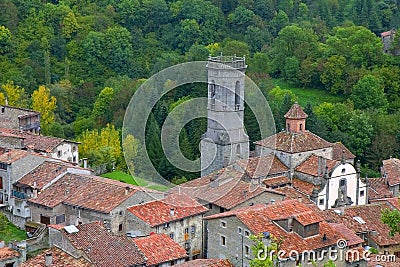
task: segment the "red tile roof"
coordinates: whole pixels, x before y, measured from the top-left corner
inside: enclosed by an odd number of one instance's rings
[[[308,116],[303,110],[299,104],[298,103],[294,103],[287,113],[284,116],[285,118],[290,119],[306,119]]]
[[[52,253],[52,263],[51,267],[90,267],[94,266],[93,264],[83,258],[75,258],[56,247],[52,247],[51,249],[45,251],[21,264],[19,267],[46,267],[46,263],[45,259],[47,253]]]
[[[311,183],[295,178],[293,178],[292,181],[292,187],[304,193],[309,196],[311,196],[313,190],[315,189],[319,190],[319,186],[317,186]]]
[[[347,246],[352,246],[356,245],[361,244],[365,241],[357,235],[356,234],[356,233],[352,231],[343,224],[339,223],[331,223],[330,225],[338,232],[342,233],[344,235],[345,239],[347,242]]]
[[[64,230],[61,230],[63,235],[65,235],[75,248],[82,251],[96,267],[123,267],[135,265],[145,264],[146,260],[144,255],[138,248],[135,243],[124,236],[118,236],[111,233],[98,223],[87,223],[89,224],[79,225],[77,227],[79,231],[75,233],[68,233]]]
[[[371,203],[387,203],[393,208],[400,210],[400,199],[397,197],[392,197],[388,198],[384,198],[376,199],[371,200]]]
[[[338,223],[342,223],[348,228],[354,232],[358,233],[363,232],[369,232],[373,230],[377,231],[377,235],[368,235],[374,242],[380,246],[389,245],[394,245],[400,243],[400,234],[396,234],[395,236],[391,237],[389,235],[389,227],[381,221],[381,214],[383,210],[387,208],[391,209],[392,207],[386,202],[381,203],[376,203],[367,205],[359,206],[354,206],[346,207],[343,215],[338,214],[333,210],[327,210],[323,211],[325,219],[331,222]],[[355,217],[359,217],[366,223],[361,223],[354,219]]]
[[[27,156],[31,154],[30,152],[22,150],[16,149],[4,149],[4,148],[0,150],[0,162],[8,164],[11,164],[18,160]]]
[[[10,259],[16,258],[21,256],[19,252],[15,251],[15,250],[8,247],[2,247],[4,248],[0,248],[0,261]]]
[[[288,177],[284,176],[280,176],[276,177],[270,177],[263,180],[263,184],[264,184],[268,187],[280,186],[289,184],[290,183],[290,179]]]
[[[287,200],[263,207],[259,205],[256,207],[247,207],[247,209],[242,209],[234,210],[224,213],[217,214],[206,217],[207,220],[226,217],[235,216],[241,221],[255,234],[259,234],[265,232],[269,232],[274,237],[282,241],[280,248],[288,252],[294,250],[303,252],[303,251],[322,248],[336,244],[337,240],[344,237],[341,233],[336,231],[330,224],[324,221],[321,213],[308,205],[294,200]],[[306,225],[314,223],[319,223],[319,234],[307,238],[303,238],[298,234],[293,231],[289,233],[272,221],[291,218],[299,219],[302,224]]]
[[[335,142],[337,143],[331,143],[333,144],[332,159],[335,160],[339,161],[342,159],[343,155],[346,160],[355,158],[355,155],[349,150],[340,142]],[[344,155],[343,153],[344,151]]]
[[[393,28],[392,30],[386,31],[381,33],[381,37],[384,37],[391,36],[391,35],[396,33],[396,32]]]
[[[294,186],[286,186],[278,188],[277,187],[276,191],[280,192],[286,195],[284,199],[287,200],[292,199],[297,200],[301,199],[302,202],[306,204],[316,204],[312,201],[311,201],[308,194],[306,194],[298,189],[294,188],[292,187]]]
[[[274,154],[268,154],[270,155],[259,157],[255,157],[247,159],[242,159],[235,162],[240,168],[244,170],[249,177],[254,178],[265,177],[271,175],[277,174],[281,174],[290,171]]]
[[[308,158],[295,168],[295,171],[310,175],[316,177],[318,177],[318,159],[319,157],[313,154],[312,155],[308,157]],[[321,159],[326,162],[326,167],[328,167],[328,172],[331,172],[334,167],[340,163],[339,161],[326,159]],[[325,172],[325,169],[320,171]],[[322,176],[322,173],[319,175]]]
[[[395,158],[389,158],[391,159],[383,160],[382,175],[387,177],[389,185],[391,186],[400,184],[400,160]]]
[[[386,198],[390,198],[393,197],[393,193],[389,190],[389,187],[387,183],[386,178],[369,178],[368,180],[369,184],[368,191],[368,196],[369,200]]]
[[[69,167],[74,167],[73,165],[52,161],[44,161],[44,162],[18,180],[18,184],[36,188],[40,190],[47,184],[49,183],[58,176],[66,172]]]
[[[193,199],[184,194],[180,194],[178,197],[176,194],[171,194],[163,200],[157,200],[145,203],[140,205],[136,205],[126,209],[137,217],[153,227],[164,224],[165,223],[174,221],[193,216],[200,215],[206,212],[208,208],[206,208],[199,203]],[[175,201],[176,198],[179,201]]]
[[[190,261],[176,265],[176,266],[183,267],[234,267],[234,266],[229,260],[225,259],[198,259],[196,260]]]
[[[147,259],[147,263],[146,266],[161,264],[167,262],[185,258],[188,256],[186,250],[168,236],[164,234],[152,234],[151,236],[137,238],[131,239],[143,253]]]
[[[248,182],[242,181],[243,173],[235,169],[234,166],[230,166],[212,173],[212,174],[193,180],[176,187],[171,190],[173,192],[183,192],[193,198],[202,200],[217,205],[226,209],[230,209],[235,207],[242,203],[259,195],[267,192],[275,194],[278,196],[283,196],[283,194],[275,190],[262,187]]]
[[[283,131],[259,141],[255,142],[255,144],[272,149],[289,153],[297,153],[319,149],[327,148],[332,147],[332,144],[318,136],[308,131],[298,133],[294,133]]]
[[[152,191],[140,187],[100,177],[86,175],[67,173],[63,177],[47,188],[39,193],[37,198],[33,198],[29,199],[29,202],[49,207],[54,207],[62,203],[68,205],[76,206],[101,212],[108,213],[137,192],[139,191]]]

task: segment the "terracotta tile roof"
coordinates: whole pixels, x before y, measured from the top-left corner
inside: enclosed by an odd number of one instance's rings
[[[94,266],[93,264],[83,258],[75,258],[56,247],[52,247],[51,249],[45,251],[21,264],[20,267],[46,267],[45,257],[47,253],[52,253],[52,263],[51,267],[66,267],[64,266],[73,267],[90,267]]]
[[[4,248],[0,248],[0,260],[4,260],[9,259],[16,258],[21,256],[20,253],[15,250],[8,247],[2,247]]]
[[[273,189],[269,189],[247,182],[241,180],[243,175],[243,173],[233,168],[233,166],[229,166],[223,169],[206,176],[201,177],[180,185],[181,186],[176,187],[171,190],[173,192],[183,192],[193,198],[205,201],[217,205],[226,209],[231,209],[244,202],[266,192],[272,193],[277,195],[282,196],[283,194]]]
[[[68,233],[64,230],[61,230],[62,234],[66,236],[73,246],[78,250],[82,251],[96,267],[121,267],[144,264],[146,262],[144,254],[139,250],[135,243],[128,239],[127,237],[115,235],[109,232],[99,223],[93,222],[95,223],[90,223],[76,226],[79,231],[74,233]]]
[[[391,35],[396,33],[396,30],[393,29],[388,31],[383,32],[380,34],[382,38],[383,37],[391,36]]]
[[[297,178],[293,178],[292,181],[292,187],[299,190],[300,191],[308,195],[309,196],[311,196],[313,190],[315,189],[319,190],[319,186],[317,186],[311,183],[301,180]]]
[[[295,188],[292,187],[294,186],[285,186],[283,187],[278,188],[275,190],[282,193],[286,195],[285,196],[284,199],[287,200],[292,199],[297,200],[301,199],[302,202],[306,204],[315,204],[314,202],[310,200],[309,195]]]
[[[282,241],[280,248],[288,252],[292,250],[303,251],[322,248],[336,244],[337,240],[344,237],[343,235],[335,230],[330,224],[324,221],[321,213],[307,205],[294,200],[287,200],[272,205],[252,207],[248,207],[245,209],[234,210],[227,212],[206,217],[205,219],[211,219],[235,216],[247,226],[251,230],[253,234],[259,234],[264,232],[268,232],[274,237]],[[298,219],[304,224],[319,223],[319,234],[307,238],[303,238],[298,234],[293,231],[289,233],[272,221],[291,218],[292,218]]]
[[[40,190],[47,184],[49,183],[58,176],[66,172],[69,167],[75,167],[71,165],[58,162],[52,161],[44,161],[44,162],[18,180],[17,184],[36,188]]]
[[[344,235],[345,239],[347,242],[347,246],[352,246],[356,245],[361,244],[365,241],[357,235],[356,234],[356,233],[352,231],[343,224],[339,223],[331,223],[330,225],[338,232],[342,233]]]
[[[371,200],[371,203],[387,203],[393,208],[400,210],[400,199],[397,197],[392,197],[388,198],[384,198],[376,199]]]
[[[295,171],[310,175],[316,177],[318,177],[318,159],[319,157],[313,154],[310,156],[299,165],[295,168]],[[326,163],[326,167],[328,167],[328,172],[331,172],[334,167],[340,163],[339,161],[327,159],[323,159]],[[322,170],[323,173],[326,170]],[[322,173],[319,175],[322,176]]]
[[[280,176],[276,177],[270,177],[263,180],[263,184],[264,184],[268,187],[280,186],[289,184],[290,183],[290,179],[288,177],[284,176]]]
[[[16,149],[4,149],[4,148],[0,150],[0,162],[8,164],[11,164],[18,160],[27,156],[31,154],[30,152],[22,150]]]
[[[259,141],[255,142],[255,144],[272,149],[289,153],[297,153],[319,149],[332,147],[332,144],[318,136],[308,131],[297,133],[291,133],[283,131]]]
[[[381,203],[376,203],[367,205],[359,206],[354,206],[346,207],[343,215],[338,214],[333,210],[327,210],[323,211],[324,216],[327,221],[335,223],[342,223],[348,228],[354,232],[358,233],[365,232],[369,232],[373,230],[377,232],[377,236],[371,235],[367,236],[380,246],[389,245],[394,245],[400,243],[400,234],[396,234],[395,236],[391,237],[389,235],[389,227],[381,221],[381,214],[383,210],[387,208],[391,209],[392,207],[386,202]],[[363,223],[357,222],[357,217],[361,218]]]
[[[395,158],[389,158],[391,159],[383,160],[382,175],[387,177],[389,185],[391,186],[400,184],[400,160]]]
[[[54,207],[62,203],[68,205],[76,206],[101,212],[108,213],[127,199],[140,190],[141,191],[148,190],[143,188],[104,178],[95,176],[67,173],[63,177],[47,188],[39,193],[37,198],[33,199],[34,198],[29,199],[29,202],[49,207]]]
[[[143,253],[147,259],[147,263],[146,266],[161,264],[167,262],[185,258],[188,256],[186,250],[168,236],[164,234],[152,234],[151,236],[137,238],[131,239]]]
[[[185,262],[177,265],[175,266],[184,267],[234,267],[234,266],[229,260],[225,259],[196,259],[196,260]]]
[[[355,155],[349,150],[340,142],[335,142],[337,143],[332,143],[333,147],[332,154],[332,159],[335,160],[339,161],[342,159],[343,153],[344,151],[344,157],[346,160],[355,158]]]
[[[254,178],[265,177],[271,175],[277,174],[281,174],[289,171],[289,169],[273,154],[266,155],[268,156],[255,157],[247,159],[242,159],[235,162],[242,170],[244,170],[249,177]]]
[[[28,147],[38,151],[48,152],[48,153],[53,151],[56,147],[60,145],[61,143],[66,142],[79,143],[77,142],[61,138],[41,135],[36,134],[28,132],[21,132],[17,130],[13,129],[4,128],[0,128],[0,131],[2,135],[14,136],[19,138],[24,139],[24,144],[28,149]]]
[[[390,198],[393,197],[393,193],[389,190],[389,186],[387,185],[386,178],[369,178],[368,180],[369,184],[368,191],[368,196],[369,200],[386,198]]]
[[[308,116],[303,110],[299,104],[298,103],[294,103],[287,113],[284,116],[285,118],[290,119],[306,119]]]
[[[136,205],[126,209],[137,217],[153,227],[164,224],[165,223],[174,221],[193,216],[200,215],[206,212],[208,208],[206,208],[199,203],[193,199],[184,194],[180,194],[177,198],[176,194],[171,194],[163,200],[157,200],[145,203],[140,205]],[[180,199],[176,202],[175,199]]]

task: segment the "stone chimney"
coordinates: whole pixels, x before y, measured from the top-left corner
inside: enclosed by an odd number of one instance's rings
[[[126,186],[125,189],[125,195],[128,195],[131,189],[129,186]]]
[[[45,265],[46,267],[50,267],[53,263],[52,253],[51,252],[47,252],[45,255]]]
[[[170,209],[170,215],[172,218],[175,214],[175,210],[172,206]]]

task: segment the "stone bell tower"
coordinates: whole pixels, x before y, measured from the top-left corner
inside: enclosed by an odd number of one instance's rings
[[[208,82],[207,131],[203,135],[200,143],[201,153],[201,175],[203,176],[220,169],[240,158],[248,158],[249,150],[249,139],[244,127],[244,94],[245,70],[247,67],[244,57],[221,56],[209,57],[207,65]]]

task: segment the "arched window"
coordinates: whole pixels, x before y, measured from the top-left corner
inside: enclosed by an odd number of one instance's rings
[[[239,143],[236,147],[236,154],[239,158],[241,154],[241,150],[240,145]]]
[[[235,110],[239,110],[240,108],[240,83],[238,80],[235,85]]]
[[[300,124],[299,128],[301,132],[303,129],[303,124]]]
[[[290,132],[290,125],[291,124],[287,123],[287,131]]]

